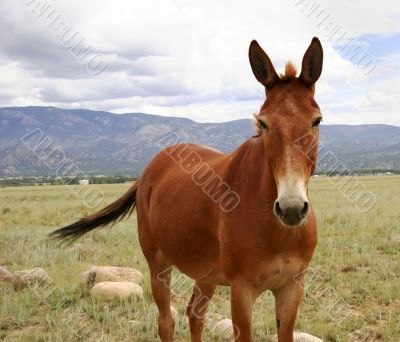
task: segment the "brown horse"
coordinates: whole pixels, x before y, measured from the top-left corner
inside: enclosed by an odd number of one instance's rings
[[[231,286],[231,308],[235,341],[252,341],[252,307],[257,297],[265,290],[271,290],[275,298],[278,341],[293,341],[293,333],[297,311],[302,294],[304,273],[312,257],[317,241],[316,221],[308,197],[308,183],[315,167],[317,154],[318,126],[321,120],[321,113],[314,99],[314,85],[321,73],[323,56],[322,47],[318,39],[314,37],[303,58],[301,72],[298,78],[292,64],[287,64],[285,75],[278,76],[269,58],[256,41],[251,42],[249,52],[250,63],[255,77],[264,85],[267,97],[256,120],[258,135],[250,138],[231,154],[224,154],[211,148],[190,144],[176,144],[163,150],[149,163],[136,183],[119,199],[100,211],[52,233],[53,237],[69,240],[74,239],[93,229],[115,222],[137,209],[138,229],[140,244],[150,269],[152,294],[159,311],[158,329],[162,342],[173,341],[174,323],[170,309],[170,276],[172,265],[195,280],[195,287],[187,309],[192,341],[201,341],[206,307],[218,284]]]

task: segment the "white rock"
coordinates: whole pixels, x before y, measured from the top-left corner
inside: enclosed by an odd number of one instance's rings
[[[179,314],[177,310],[171,305],[170,307],[172,316],[175,322],[178,321],[179,317]]]
[[[74,243],[73,245],[67,248],[66,249],[71,252],[79,251],[80,250],[85,248],[85,246],[81,243]]]
[[[139,327],[143,325],[140,321],[134,320],[129,320],[129,322],[132,326],[137,327]]]
[[[23,270],[14,272],[13,279],[12,281],[15,289],[21,289],[28,286],[37,284],[38,285],[46,284],[46,283],[50,282],[50,279],[46,271],[41,268],[35,268],[33,269],[27,270]]]
[[[294,342],[324,342],[323,340],[319,338],[309,334],[302,332],[295,331],[294,334]],[[277,335],[274,335],[274,341],[277,341]]]
[[[81,274],[80,279],[81,283],[86,286],[91,287],[97,283],[110,281],[115,282],[133,282],[140,285],[143,281],[143,274],[139,271],[135,269],[126,267],[102,266],[91,266],[89,269]]]
[[[0,282],[12,282],[13,278],[13,274],[4,268],[5,267],[0,266]]]
[[[218,322],[217,322],[213,328],[213,330],[218,336],[224,340],[229,340],[233,338],[233,325],[231,320],[229,319],[223,319]]]
[[[143,298],[143,290],[141,286],[133,282],[111,282],[108,281],[104,282],[98,283],[91,288],[90,294],[95,297],[107,300],[111,300],[115,298],[124,299],[130,297],[139,298]]]
[[[294,341],[297,342],[323,342],[323,340],[319,338],[309,334],[302,332],[296,332],[298,331],[294,332]]]

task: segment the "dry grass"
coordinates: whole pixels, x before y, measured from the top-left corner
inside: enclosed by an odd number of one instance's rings
[[[60,249],[53,243],[46,240],[46,234],[58,227],[91,212],[66,186],[26,187],[5,188],[0,190],[0,264],[12,271],[26,268],[41,267],[47,270],[53,280],[53,284],[46,288],[33,288],[15,292],[11,286],[0,282],[0,340],[11,341],[63,341],[67,340],[86,341],[156,341],[156,311],[151,299],[148,277],[144,283],[145,301],[106,304],[91,299],[84,290],[77,286],[80,273],[90,264],[135,267],[147,275],[148,271],[136,237],[136,221],[133,217],[110,230],[90,234],[72,248]],[[377,204],[367,213],[360,212],[352,201],[347,200],[332,178],[313,178],[311,186],[311,196],[319,221],[319,243],[307,279],[306,294],[302,302],[297,323],[297,329],[316,335],[327,341],[359,341],[363,340],[398,341],[400,336],[400,212],[400,177],[361,177],[360,181],[377,196]],[[257,341],[267,341],[275,332],[273,297],[265,292],[256,302],[254,313],[254,327]],[[184,312],[191,290],[191,280],[181,279],[176,272],[174,286],[179,295],[173,296],[173,304],[180,313],[175,335],[177,341],[189,341],[189,334]],[[229,317],[229,290],[221,287],[213,299],[210,309],[211,316]],[[128,188],[128,184],[99,186],[104,192],[106,203],[116,199]],[[208,327],[205,332],[205,341],[219,340]]]

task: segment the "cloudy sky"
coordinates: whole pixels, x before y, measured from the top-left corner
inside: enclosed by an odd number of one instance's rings
[[[86,108],[111,111],[116,113],[139,112],[188,117],[201,122],[212,121],[217,122],[250,117],[260,106],[264,95],[262,86],[253,78],[247,55],[250,40],[256,39],[269,55],[277,71],[283,71],[286,61],[290,59],[299,67],[303,55],[313,36],[318,36],[322,42],[325,56],[323,74],[318,82],[316,96],[324,115],[324,123],[344,123],[348,124],[381,123],[400,125],[400,80],[399,76],[400,54],[400,7],[396,0],[364,1],[287,0],[283,1],[218,1],[204,0],[196,3],[182,0],[153,1],[123,0],[85,0],[1,0],[0,8],[0,106],[50,105],[66,108]]]

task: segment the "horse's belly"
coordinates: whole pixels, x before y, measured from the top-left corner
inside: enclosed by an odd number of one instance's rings
[[[205,278],[219,268],[219,243],[210,235],[206,229],[181,226],[172,226],[164,225],[155,229],[154,234],[158,247],[171,263],[177,267],[181,271],[193,279]]]

